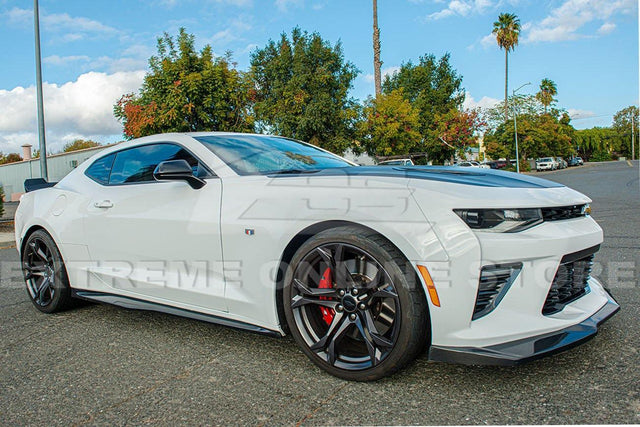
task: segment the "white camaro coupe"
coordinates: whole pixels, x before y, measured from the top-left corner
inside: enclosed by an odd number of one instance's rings
[[[397,371],[427,348],[429,359],[474,364],[517,364],[565,349],[596,335],[598,325],[620,308],[602,285],[590,273],[593,257],[604,237],[601,228],[589,215],[588,197],[554,182],[517,174],[484,169],[407,166],[389,167],[360,167],[312,145],[276,136],[223,133],[157,134],[104,149],[54,185],[42,182],[22,197],[15,219],[16,240],[29,296],[39,310],[49,313],[70,307],[76,298],[109,303],[129,308],[160,311],[274,335],[290,333],[308,358],[331,374],[350,380],[373,380]]]

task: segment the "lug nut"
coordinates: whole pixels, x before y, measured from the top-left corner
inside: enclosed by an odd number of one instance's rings
[[[354,288],[351,293],[354,295],[357,295],[358,293],[358,289],[356,288]]]
[[[341,305],[337,305],[336,310],[339,312],[343,311],[343,306]]]
[[[344,296],[345,295],[345,291],[341,289],[339,292],[340,297],[341,296]]]
[[[366,307],[364,303],[360,303],[359,305],[359,309],[361,310],[365,310]]]
[[[356,315],[354,314],[350,314],[350,316],[349,317],[351,321],[357,320],[356,319]]]

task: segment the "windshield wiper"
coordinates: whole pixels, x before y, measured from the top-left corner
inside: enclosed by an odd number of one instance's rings
[[[275,175],[296,174],[307,174],[316,173],[320,171],[320,169],[286,169],[284,170],[278,170],[270,171],[263,173],[266,175]]]

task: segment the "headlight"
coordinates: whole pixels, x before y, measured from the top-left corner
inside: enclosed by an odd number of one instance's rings
[[[525,230],[543,222],[542,209],[534,208],[526,209],[457,209],[453,211],[471,228],[475,230],[489,232],[516,232]]]

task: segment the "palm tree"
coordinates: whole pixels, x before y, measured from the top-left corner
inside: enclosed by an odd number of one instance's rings
[[[547,109],[549,105],[555,101],[554,96],[557,95],[557,87],[555,83],[551,80],[545,77],[541,82],[540,87],[540,91],[536,94],[536,98],[542,103],[545,109],[545,114],[547,113]]]
[[[382,63],[380,59],[380,53],[381,49],[380,44],[380,31],[378,25],[377,0],[373,0],[373,40],[374,62],[374,71],[375,89],[376,99],[381,93],[381,67]]]
[[[520,30],[521,28],[519,19],[515,14],[503,13],[498,16],[498,21],[494,22],[492,32],[496,37],[497,43],[500,48],[505,50],[505,122],[508,118],[508,52],[514,49],[518,43]]]

